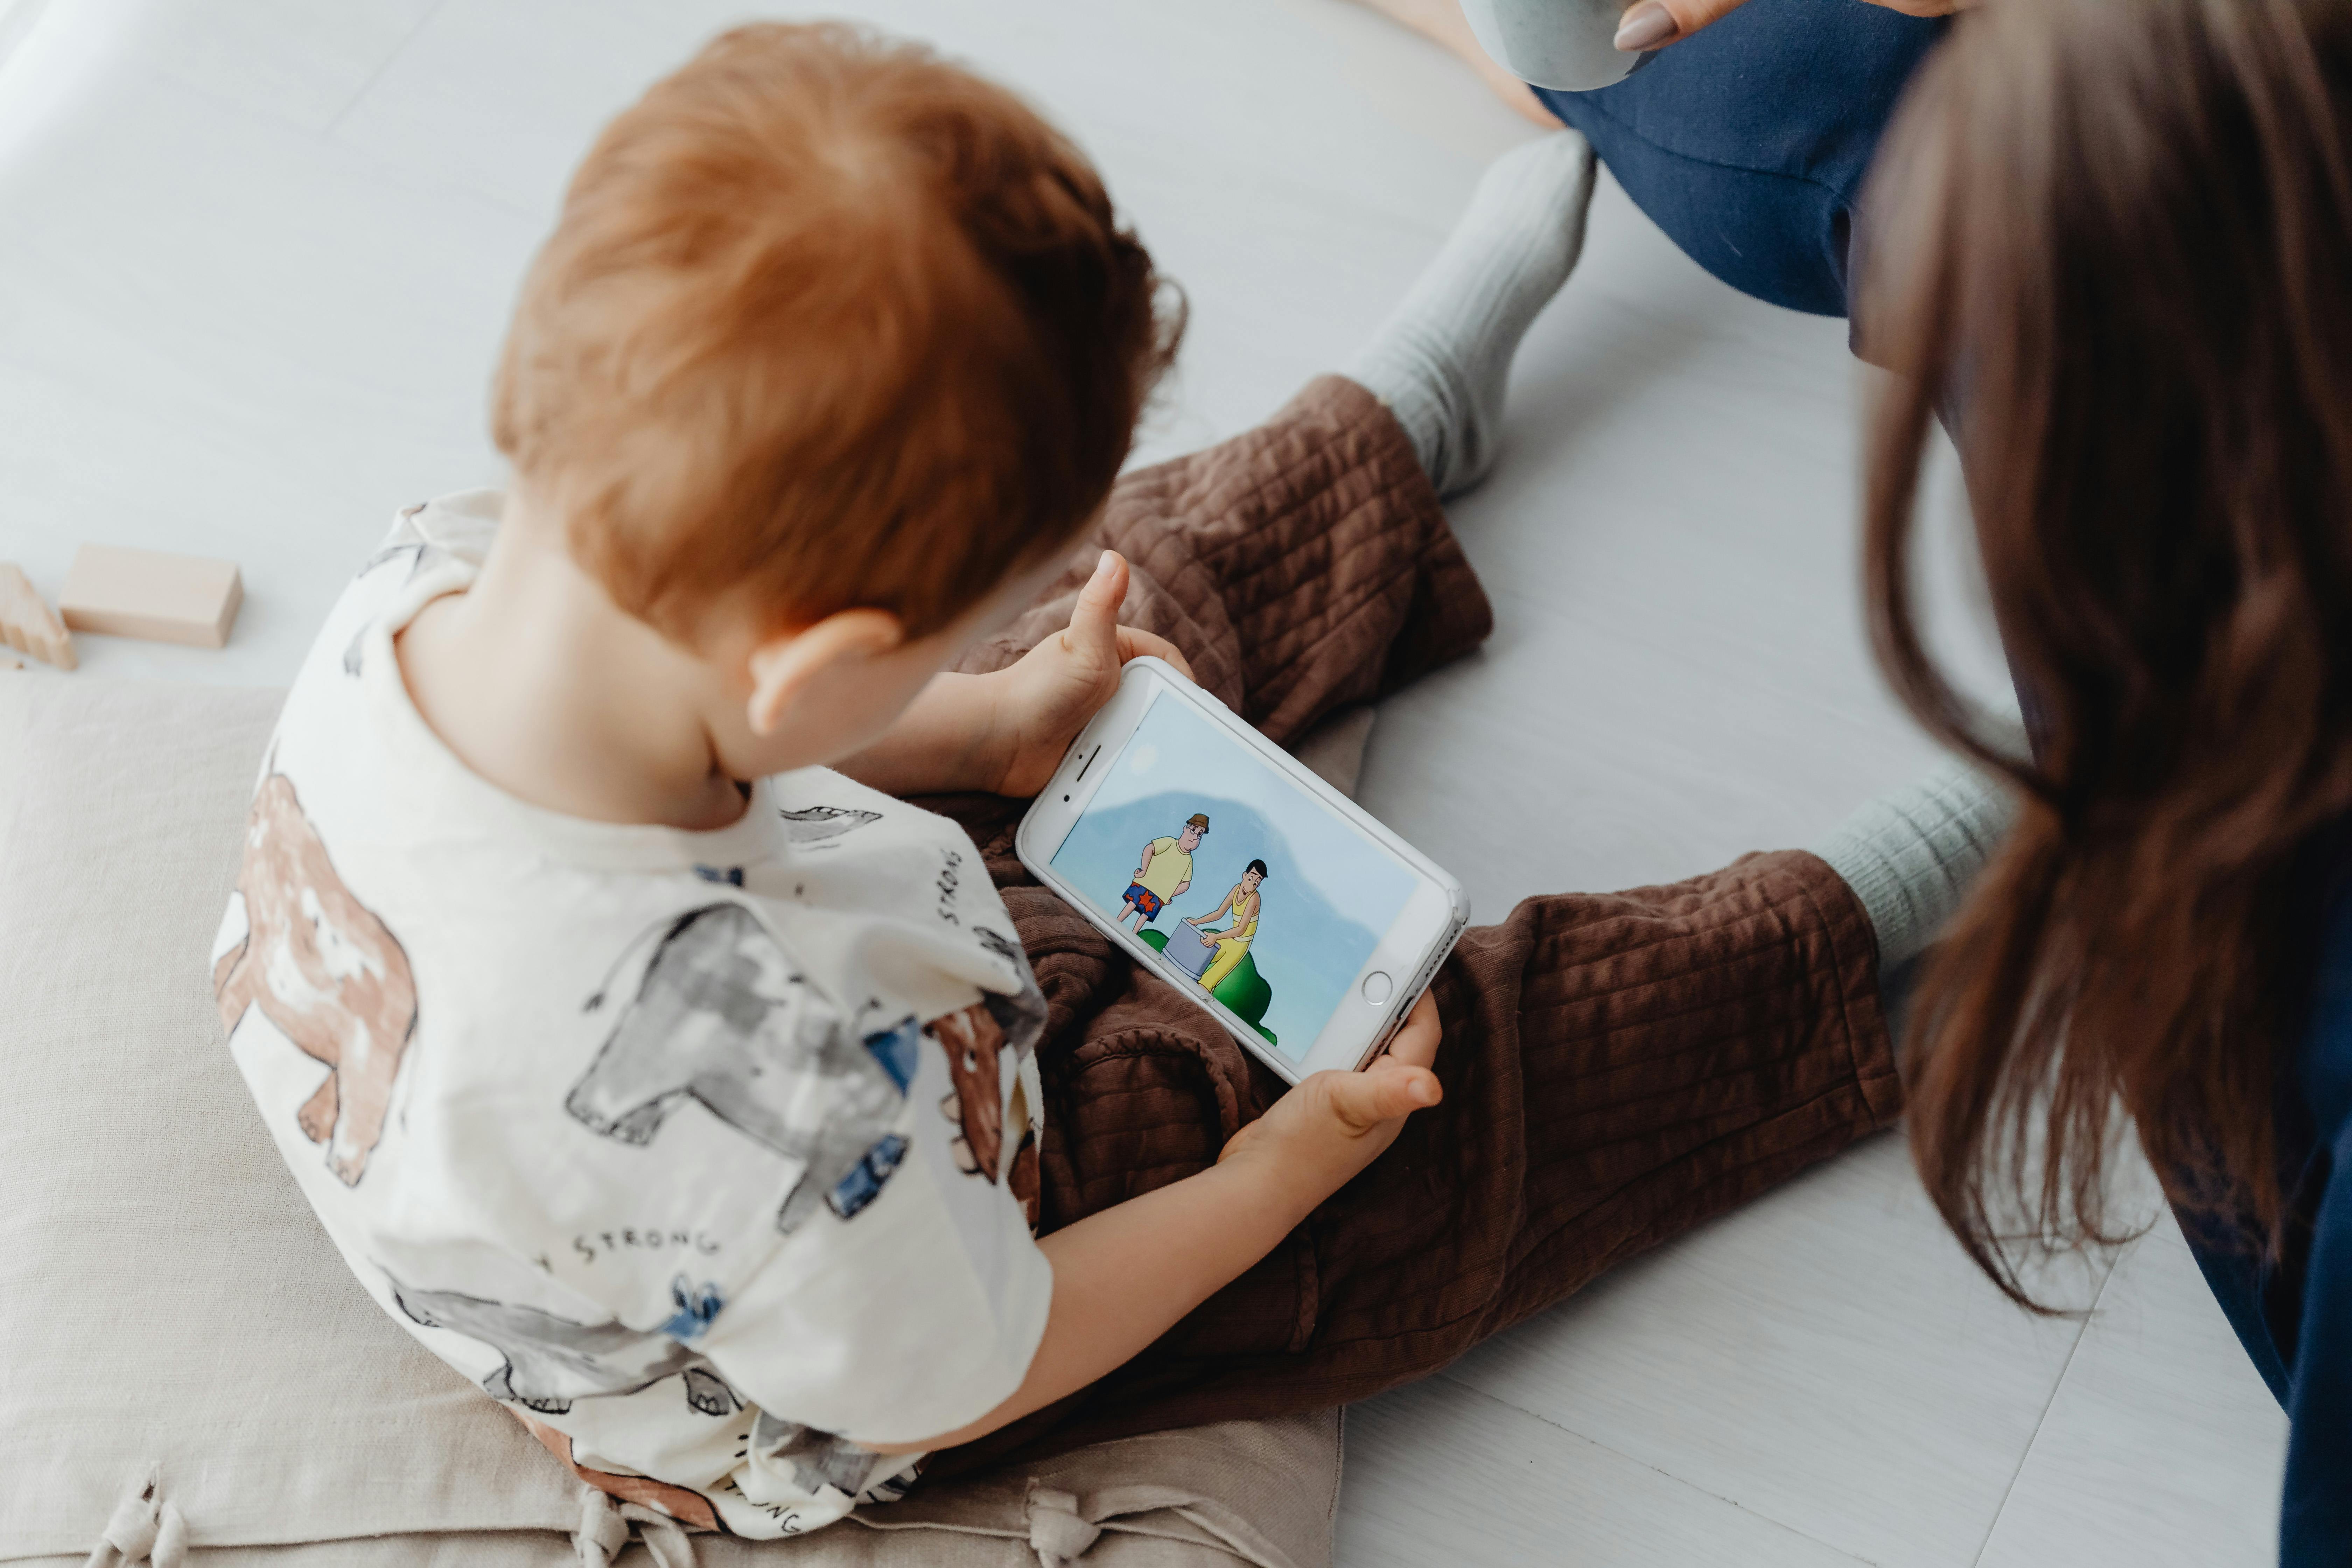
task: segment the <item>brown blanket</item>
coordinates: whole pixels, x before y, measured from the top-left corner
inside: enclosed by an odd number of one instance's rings
[[[1670,887],[1528,900],[1499,925],[1473,929],[1438,976],[1443,1105],[1413,1116],[1396,1145],[1261,1262],[1112,1376],[988,1437],[932,1459],[933,1478],[1137,1431],[1330,1406],[1424,1375],[1635,1254],[1759,1193],[1894,1119],[1901,1096],[1878,998],[1874,939],[1843,881],[1813,856],[1783,851]],[[1327,376],[1257,431],[1120,481],[1092,539],[1047,599],[963,665],[995,669],[1062,625],[1101,544],[1118,548],[1137,568],[1123,616],[1182,647],[1203,686],[1278,742],[1292,742],[1334,707],[1379,696],[1477,647],[1493,624],[1486,601],[1402,430],[1355,383]],[[1049,1230],[1203,1168],[1284,1087],[1175,988],[1135,965],[1017,864],[1010,843],[1023,804],[961,797],[928,803],[961,818],[984,851],[1052,1007],[1041,1063],[1047,1096],[1043,1227]]]

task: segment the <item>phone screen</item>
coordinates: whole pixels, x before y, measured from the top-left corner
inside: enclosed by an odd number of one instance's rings
[[[1414,890],[1412,873],[1318,799],[1270,766],[1181,699],[1163,691],[1154,698],[1050,863],[1081,895],[1160,954],[1174,983],[1205,990],[1289,1059],[1303,1060]]]

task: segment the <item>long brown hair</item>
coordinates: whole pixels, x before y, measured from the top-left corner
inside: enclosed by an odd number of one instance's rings
[[[2053,1249],[2121,1239],[2102,1202],[2102,1173],[2122,1111],[2177,1203],[2226,1213],[2275,1246],[2283,1218],[2274,1091],[2301,1016],[2309,915],[2299,912],[2325,834],[2352,808],[2352,0],[1997,0],[1962,24],[1913,90],[1875,177],[1857,322],[1864,353],[1898,372],[1873,416],[1866,483],[1866,574],[1877,655],[1907,706],[1939,738],[2007,772],[2025,798],[2021,822],[1922,976],[1908,1041],[1914,1153],[1930,1194],[1972,1258],[2011,1296],[2031,1306],[2017,1244]],[[1931,419],[1947,413],[1967,474],[1991,602],[2038,742],[2031,761],[1997,743],[1925,653],[1910,590],[1912,517]]]

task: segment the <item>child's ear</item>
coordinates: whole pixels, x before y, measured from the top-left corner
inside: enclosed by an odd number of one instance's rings
[[[777,632],[753,647],[748,663],[753,689],[747,703],[747,718],[753,733],[764,737],[773,733],[786,711],[817,682],[850,664],[891,654],[906,641],[903,623],[889,612],[873,608],[856,608],[835,613],[804,627]]]

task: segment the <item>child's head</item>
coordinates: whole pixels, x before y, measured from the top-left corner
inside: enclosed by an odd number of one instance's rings
[[[1125,458],[1141,405],[1172,353],[1178,323],[1159,311],[1160,283],[1143,247],[1117,226],[1103,184],[1080,153],[1014,96],[917,47],[841,26],[757,25],[723,35],[607,127],[576,174],[557,227],[526,280],[494,391],[494,434],[534,509],[561,521],[569,552],[619,606],[684,647],[703,652],[721,624],[771,634],[814,626],[844,611],[878,611],[910,645],[954,629],[1011,579],[1061,553],[1097,510]]]

